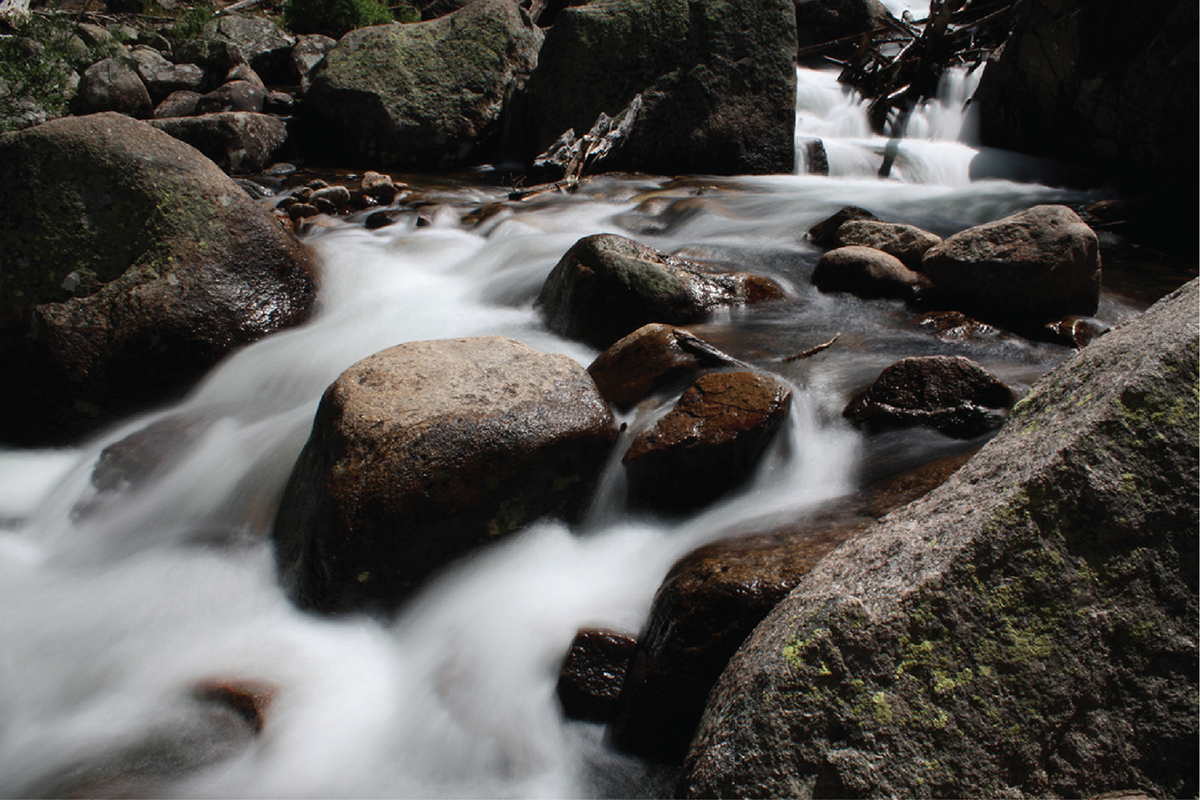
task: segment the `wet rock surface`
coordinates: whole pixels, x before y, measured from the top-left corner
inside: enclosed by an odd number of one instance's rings
[[[6,245],[0,259],[0,330],[7,354],[0,440],[30,442],[33,435],[49,442],[95,428],[106,420],[174,394],[235,347],[306,319],[315,296],[313,266],[306,251],[271,215],[199,152],[144,123],[113,113],[60,119],[0,140],[0,178],[19,190],[19,199],[0,220],[0,236]]]
[[[683,329],[657,323],[653,323],[642,327],[617,342],[598,356],[588,369],[602,395],[616,407],[628,408],[674,382],[704,370],[735,366],[741,363]]]
[[[941,243],[942,238],[911,225],[867,220],[848,220],[836,228],[833,242],[839,247],[860,246],[882,251],[898,259],[911,269],[919,270],[924,252]]]
[[[813,271],[812,280],[815,286],[823,292],[846,292],[862,298],[885,298],[908,299],[920,290],[929,288],[932,284],[925,276],[910,269],[899,259],[881,250],[866,246],[851,245],[838,247],[822,255]]]
[[[556,686],[556,693],[566,715],[576,719],[604,722],[611,718],[636,642],[632,637],[615,631],[595,629],[585,629],[578,632],[564,660]]]
[[[782,289],[771,280],[745,273],[722,272],[660,252],[630,239],[612,234],[599,234],[581,239],[565,254],[546,279],[536,303],[551,330],[604,349],[644,325],[655,322],[675,325],[696,322],[717,308],[783,298]]]
[[[384,351],[351,366],[324,394],[311,435],[290,477],[275,525],[276,556],[283,583],[300,606],[321,611],[392,610],[435,571],[478,546],[503,537],[548,514],[570,519],[580,512],[617,436],[612,414],[584,369],[563,355],[543,355],[513,340],[494,336],[403,344]]]
[[[684,512],[708,504],[748,479],[790,409],[791,390],[777,378],[749,372],[726,372],[701,375],[683,394],[672,410],[635,438],[622,460],[629,482],[629,502],[635,506],[669,512]]]
[[[1135,784],[1156,796],[1191,796],[1197,789],[1193,759],[1178,757],[1196,745],[1197,509],[1197,282],[1193,282],[1134,320],[1113,330],[1039,381],[998,436],[938,490],[892,514],[821,561],[755,631],[727,668],[711,695],[677,790],[683,796],[859,796],[931,794],[937,796],[1097,796]]]
[[[1003,425],[1006,410],[1017,400],[1014,393],[1005,383],[977,363],[960,356],[927,356],[906,358],[886,368],[869,388],[852,399],[842,414],[847,418],[871,431],[915,425],[931,427],[951,436],[968,439]]]

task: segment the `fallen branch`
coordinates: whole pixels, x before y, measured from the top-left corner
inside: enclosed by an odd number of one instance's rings
[[[828,341],[817,345],[795,354],[782,358],[781,361],[787,363],[811,357],[829,348],[837,341],[842,332],[838,332]]]

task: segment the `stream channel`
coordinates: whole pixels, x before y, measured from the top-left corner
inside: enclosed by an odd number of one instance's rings
[[[977,444],[919,430],[866,437],[840,417],[846,401],[898,358],[931,354],[968,355],[1022,391],[1072,350],[1011,335],[942,340],[902,303],[815,292],[808,278],[820,253],[804,237],[809,227],[848,203],[944,235],[1042,203],[1084,203],[1102,197],[1026,180],[1046,165],[975,147],[964,104],[978,75],[947,75],[942,97],[915,112],[888,180],[875,177],[889,140],[869,134],[863,103],[836,83],[836,73],[799,70],[797,152],[815,135],[826,143],[830,176],[792,175],[732,178],[604,176],[584,180],[577,192],[508,203],[506,189],[475,179],[410,179],[426,202],[423,226],[415,209],[391,226],[368,232],[360,216],[323,220],[304,235],[324,260],[320,309],[312,323],[268,338],[227,358],[176,404],[141,415],[69,449],[0,451],[0,796],[75,795],[266,797],[539,797],[654,796],[671,792],[672,772],[613,751],[600,725],[565,720],[553,692],[559,665],[577,629],[588,625],[638,632],[660,580],[676,558],[715,538],[791,522],[877,478]],[[786,287],[787,301],[726,313],[689,329],[729,353],[794,386],[791,418],[749,486],[684,520],[635,515],[625,510],[619,462],[606,475],[582,526],[546,520],[465,559],[439,575],[392,619],[314,616],[294,609],[276,583],[269,531],[284,483],[309,431],[321,392],[359,358],[404,341],[499,334],[590,364],[597,351],[547,332],[532,306],[542,282],[563,253],[580,237],[610,231],[689,258],[767,275]],[[181,431],[154,470],[131,482],[98,487],[92,473],[102,449],[162,419]],[[196,699],[194,685],[212,679],[254,680],[276,687],[261,734]],[[1105,290],[1097,318],[1112,325],[1137,313],[1146,303]],[[837,335],[837,343],[811,359],[782,360]]]

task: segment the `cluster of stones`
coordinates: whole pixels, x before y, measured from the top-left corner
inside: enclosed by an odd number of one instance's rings
[[[343,184],[331,184],[322,179],[315,179],[289,193],[276,204],[276,210],[298,225],[304,220],[319,214],[344,215],[390,205],[407,192],[408,188],[405,183],[397,183],[388,175],[368,170],[360,179],[354,190]],[[373,223],[368,223],[368,227],[378,227]]]
[[[89,24],[79,25],[79,35],[103,43],[116,54],[85,67],[70,105],[76,115],[113,111],[143,120],[196,147],[229,173],[260,173],[289,139],[288,122],[295,109],[294,90],[307,86],[312,70],[337,42],[324,35],[288,36],[268,19],[229,13],[209,21],[195,40],[171,40],[153,31],[133,31],[120,27],[114,32]],[[269,86],[292,87],[292,92],[270,90]],[[118,37],[129,37],[132,45],[123,44]]]

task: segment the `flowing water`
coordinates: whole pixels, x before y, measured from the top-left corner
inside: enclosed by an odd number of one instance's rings
[[[910,432],[865,438],[839,417],[847,398],[903,355],[969,354],[1021,390],[1070,351],[1005,335],[959,342],[937,339],[902,303],[815,293],[807,279],[819,253],[803,238],[808,227],[848,203],[944,234],[1040,203],[1086,199],[1044,184],[1005,180],[995,164],[1026,177],[1040,167],[1010,156],[990,157],[992,178],[972,180],[971,164],[986,155],[960,141],[970,77],[954,76],[942,99],[915,113],[889,180],[874,177],[888,141],[862,127],[861,104],[824,73],[802,70],[798,95],[799,143],[819,135],[829,151],[832,175],[677,179],[619,176],[592,178],[574,195],[546,195],[484,215],[471,213],[505,198],[505,190],[467,179],[424,187],[426,226],[415,209],[391,226],[371,233],[355,218],[326,222],[307,235],[324,260],[320,311],[311,323],[244,349],[220,364],[184,399],[68,449],[0,453],[0,794],[145,794],[159,796],[630,796],[670,792],[670,772],[618,754],[607,745],[602,726],[564,721],[553,694],[558,666],[577,628],[595,625],[637,632],[662,575],[679,555],[718,536],[768,527],[852,491],[866,480],[963,446],[932,432]],[[276,585],[268,533],[275,507],[325,386],[358,358],[403,341],[500,333],[588,364],[597,352],[547,333],[531,306],[541,283],[561,255],[580,237],[599,232],[623,233],[658,248],[768,275],[788,289],[789,301],[717,317],[692,330],[734,355],[790,382],[796,390],[790,421],[750,486],[699,514],[672,522],[626,512],[619,467],[606,476],[585,524],[572,529],[550,519],[460,562],[437,577],[390,622],[362,617],[320,618],[294,610]],[[261,735],[193,696],[192,686],[211,679],[262,681],[277,687]],[[92,480],[101,450],[153,424],[166,432],[157,468],[124,481]],[[1131,303],[1106,293],[1099,316],[1112,323],[1135,313]],[[788,362],[782,359],[836,335],[839,341],[817,357]]]

